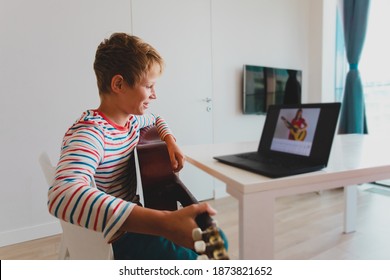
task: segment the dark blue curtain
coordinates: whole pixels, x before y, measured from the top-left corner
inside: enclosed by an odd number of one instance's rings
[[[358,69],[358,65],[363,47],[366,33],[368,16],[370,3],[370,0],[343,0],[341,6],[343,18],[344,35],[347,59],[350,67],[349,72],[347,74],[343,100],[341,111],[339,130],[339,134],[349,134],[353,133],[364,134],[368,133],[366,118],[364,97],[362,84],[360,74]]]

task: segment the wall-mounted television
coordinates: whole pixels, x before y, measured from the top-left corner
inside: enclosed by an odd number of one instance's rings
[[[269,105],[276,104],[301,104],[301,99],[302,71],[295,69],[287,69],[271,67],[251,65],[243,65],[243,114],[265,114]]]

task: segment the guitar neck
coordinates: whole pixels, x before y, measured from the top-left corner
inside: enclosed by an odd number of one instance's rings
[[[281,117],[284,122],[285,120],[286,125],[287,123],[288,128],[294,132],[298,132],[297,131],[298,128],[296,127],[284,117]]]
[[[214,225],[215,225],[215,223],[214,221],[208,213],[204,213],[199,215],[198,215],[195,220],[201,230],[205,230],[210,227]]]

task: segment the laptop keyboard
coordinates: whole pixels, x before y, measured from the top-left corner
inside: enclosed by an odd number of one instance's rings
[[[301,166],[302,167],[306,166],[306,164],[294,159],[286,159],[280,160],[282,159],[276,159],[272,157],[268,157],[261,155],[257,153],[247,153],[243,154],[237,155],[238,157],[255,161],[261,163],[278,167],[288,168],[292,168],[292,167],[296,168]]]

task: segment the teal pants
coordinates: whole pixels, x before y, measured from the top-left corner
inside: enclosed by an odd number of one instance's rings
[[[192,250],[184,247],[179,246],[168,240],[162,237],[135,233],[126,233],[112,244],[114,253],[114,258],[118,260],[197,260],[198,254]],[[224,241],[227,249],[228,243],[225,234],[220,230],[220,234]]]

